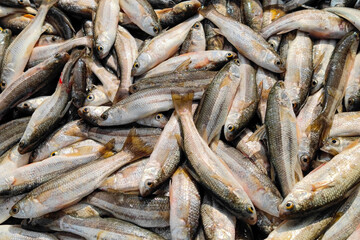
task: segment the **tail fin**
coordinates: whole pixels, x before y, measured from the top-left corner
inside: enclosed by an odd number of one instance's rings
[[[205,17],[207,16],[209,12],[216,11],[215,7],[211,4],[212,5],[210,5],[206,7],[202,7],[198,9],[199,14],[200,14]]]
[[[153,146],[147,145],[147,143],[145,142],[137,135],[136,130],[135,128],[132,128],[129,133],[127,137],[123,146],[122,151],[125,151],[133,153],[137,159],[140,158],[148,156],[152,153],[153,149]]]
[[[194,95],[194,91],[190,91],[186,93],[181,93],[174,91],[171,92],[174,106],[177,114],[181,116],[182,114],[187,113],[192,114],[192,103]]]
[[[107,143],[104,146],[99,152],[101,156],[104,156],[102,157],[107,158],[112,156],[115,154],[112,151],[114,147],[115,143],[115,139],[114,138],[112,139]]]
[[[120,101],[129,96],[129,90],[127,89],[125,89],[120,86],[119,86],[114,99],[114,104],[115,104]]]

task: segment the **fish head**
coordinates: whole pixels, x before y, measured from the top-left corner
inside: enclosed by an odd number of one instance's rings
[[[312,158],[309,152],[305,151],[299,151],[298,156],[299,161],[301,166],[302,171],[307,171],[309,168],[310,167]]]
[[[9,212],[12,217],[24,219],[28,218],[32,218],[35,214],[35,210],[36,212],[44,207],[38,202],[37,202],[39,206],[32,205],[31,202],[30,200],[29,202],[29,198],[25,197],[25,198],[16,203],[10,210],[10,212]]]
[[[140,195],[143,196],[147,196],[154,191],[155,187],[157,187],[157,176],[159,172],[159,168],[161,171],[161,166],[152,166],[148,167],[145,167],[139,186]]]
[[[333,155],[335,155],[339,154],[340,151],[341,153],[342,139],[339,137],[330,137],[326,139],[322,147],[321,148],[322,151],[329,153]]]
[[[80,108],[79,107],[78,112],[79,116],[86,121],[94,125],[97,125],[97,122],[101,120],[101,116],[104,112],[110,108],[111,107],[103,106],[88,106]]]
[[[265,61],[269,67],[266,68],[272,71],[277,73],[281,73],[285,72],[286,68],[285,65],[285,61],[279,56],[276,53],[272,54],[268,54],[264,57]]]
[[[189,12],[196,11],[201,7],[201,3],[197,1],[183,1],[185,2],[181,2],[173,7],[173,9],[174,13],[179,14],[186,12]]]
[[[162,30],[162,28],[159,21],[154,21],[153,18],[149,17],[146,17],[142,20],[143,24],[144,28],[145,28],[147,33],[152,36],[154,37],[158,35]]]
[[[345,98],[345,107],[347,111],[359,111],[360,109],[360,93],[357,93],[357,95],[350,96],[347,100],[347,98]]]
[[[227,141],[232,141],[240,134],[240,130],[243,130],[241,129],[240,129],[238,124],[235,122],[236,116],[232,117],[232,115],[228,115],[224,128],[224,132],[225,138]],[[237,113],[234,114],[238,115]],[[233,121],[231,120],[234,119]]]
[[[153,120],[153,126],[157,127],[164,128],[168,121],[168,118],[162,113],[158,113],[154,115]]]
[[[318,81],[318,78],[317,80],[314,76],[312,80],[311,79],[310,91],[310,95],[312,95],[316,93],[323,85],[323,82],[322,81]]]
[[[112,45],[111,43],[110,45],[110,37],[105,34],[100,35],[95,41],[95,46],[96,52],[100,58],[101,59],[105,58],[109,53],[111,49]]]
[[[135,61],[133,65],[132,72],[132,76],[138,76],[144,73],[150,69],[149,66],[153,61],[152,62],[152,58],[149,54],[142,52],[144,53],[140,53],[140,54]]]
[[[26,7],[31,5],[31,4],[30,0],[19,0],[17,1],[19,5],[19,6]]]
[[[300,216],[304,214],[308,207],[307,208],[308,203],[312,201],[312,199],[313,195],[308,191],[304,189],[293,189],[293,191],[289,194],[279,206],[279,214],[280,218],[284,219],[289,218]]]

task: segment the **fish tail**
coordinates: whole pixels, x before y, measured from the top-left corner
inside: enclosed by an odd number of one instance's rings
[[[199,8],[198,12],[200,12],[198,13],[205,17],[207,16],[209,12],[216,11],[215,7],[211,4],[211,5],[204,7]]]
[[[175,109],[177,114],[181,115],[185,113],[192,113],[192,103],[194,95],[195,94],[191,91],[186,93],[181,93],[174,91],[171,92],[172,96],[173,103],[175,107]]]
[[[129,92],[128,89],[124,88],[123,89],[120,85],[116,93],[114,101],[114,104],[120,101],[129,96]]]
[[[99,152],[100,152],[101,156],[103,156],[105,158],[109,157],[113,155],[113,152],[112,151],[115,145],[115,140],[114,138],[109,141],[109,142],[105,144],[103,148],[101,148]]]
[[[152,153],[153,149],[153,147],[148,145],[137,135],[136,130],[135,128],[132,128],[129,133],[127,137],[123,146],[122,151],[125,151],[133,153],[137,158],[141,158],[147,156],[148,156]]]

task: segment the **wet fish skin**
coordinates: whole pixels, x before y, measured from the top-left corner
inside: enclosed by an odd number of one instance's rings
[[[116,38],[117,26],[119,20],[119,16],[120,8],[119,0],[100,0],[96,12],[96,16],[94,22],[94,38],[96,51],[101,60],[109,54],[110,50],[114,43]]]
[[[11,216],[9,213],[10,210],[12,206],[16,204],[16,202],[17,202],[24,197],[25,197],[26,194],[23,194],[19,195],[11,197],[4,197],[0,198],[0,222],[1,224],[11,217]]]
[[[322,103],[324,95],[324,89],[322,88],[313,95],[309,96],[305,104],[297,117],[297,124],[299,135],[298,133],[299,139],[299,147],[298,158],[300,162],[301,167],[303,171],[307,171],[311,165],[312,160],[314,160],[316,151],[318,149],[319,141],[320,136],[318,132],[312,132],[307,131],[308,127],[311,125],[312,121],[316,119],[320,114],[322,110]]]
[[[3,90],[20,76],[24,70],[27,62],[29,59],[32,50],[39,38],[42,32],[42,26],[48,11],[58,0],[45,0],[40,7],[37,15],[34,19],[16,38],[9,46],[6,51],[3,59],[1,76],[0,77],[1,85],[1,89]]]
[[[14,7],[26,7],[31,5],[31,4],[30,0],[25,0],[21,1],[15,0],[6,0],[1,3],[3,5]]]
[[[168,88],[148,89],[141,91],[135,93],[117,103],[107,110],[102,114],[100,119],[95,123],[100,126],[108,126],[121,125],[133,122],[146,117],[150,115],[155,113],[167,111],[174,108],[173,103],[171,97],[171,91],[177,91],[186,92],[192,90],[196,92],[195,99],[200,99],[203,93],[204,89],[192,89],[186,88],[177,87],[173,88]],[[142,106],[142,108],[138,108],[138,106]],[[126,112],[128,114],[122,114]]]
[[[300,239],[315,239],[321,235],[326,229],[331,222],[334,216],[335,211],[334,209],[330,209],[324,212],[315,213],[311,216],[300,219],[294,220],[287,220],[283,222],[272,232],[270,234],[265,240],[287,239],[287,238],[295,240]]]
[[[149,41],[140,52],[134,64],[132,71],[132,76],[138,76],[146,72],[160,63],[165,60],[172,56],[179,48],[185,39],[192,26],[197,22],[203,20],[203,18],[201,15],[197,14],[167,31],[160,34]]]
[[[210,195],[205,195],[202,202],[201,207],[201,215],[202,221],[204,228],[206,239],[235,239],[235,234],[236,218],[230,213],[221,205]]]
[[[335,114],[332,126],[330,130],[330,132],[329,137],[346,136],[356,136],[360,135],[359,132],[360,129],[357,127],[355,127],[359,118],[360,117],[359,112],[345,112],[341,113]]]
[[[258,96],[258,92],[256,82],[256,72],[249,61],[245,58],[239,54],[239,58],[240,63],[239,70],[241,74],[240,77],[240,82],[237,91],[235,95],[224,126],[224,134],[227,141],[231,141],[238,137],[241,131],[249,122],[255,114],[257,109],[259,100]]]
[[[110,103],[110,101],[107,95],[106,95],[104,87],[101,85],[93,85],[90,90],[87,96],[86,97],[84,104],[84,106],[98,106]]]
[[[239,151],[232,147],[219,140],[218,144],[211,144],[211,147],[214,151],[225,163],[229,168],[235,178],[241,185],[255,206],[259,209],[275,217],[279,217],[279,212],[277,208],[279,206],[283,199],[280,193],[277,188],[267,176],[259,169],[246,157],[239,152]]]
[[[224,125],[232,103],[241,80],[240,75],[240,59],[235,59],[226,64],[216,75],[205,91],[203,98],[202,98],[195,116],[195,125],[203,139],[208,143],[209,143],[220,134],[222,126]]]
[[[335,48],[336,42],[336,40],[331,40],[321,39],[315,41],[313,47],[313,66],[314,70],[311,82],[310,92],[310,96],[316,93],[319,89],[325,85],[325,77],[326,70],[330,60],[332,54]]]
[[[32,98],[24,101],[20,103],[15,108],[21,112],[31,115],[39,106],[44,100],[50,97],[51,96],[42,96],[40,97]]]
[[[356,137],[328,137],[321,148],[322,151],[329,153],[333,155],[336,155],[340,153],[344,150],[348,148],[349,145],[352,145],[358,142],[360,138]]]
[[[29,162],[30,153],[22,154],[19,153],[17,149],[18,145],[19,144],[16,144],[6,152],[2,155],[0,157],[0,170],[1,174],[8,172],[10,172],[20,167],[28,164]]]
[[[229,170],[221,159],[208,147],[208,143],[201,137],[197,130],[191,113],[192,93],[180,95],[174,92],[173,97],[176,112],[180,117],[181,124],[183,131],[183,135],[184,149],[188,159],[197,177],[195,179],[209,190],[236,216],[251,224],[256,223],[256,217],[255,208],[246,194],[240,184],[238,184]]]
[[[2,64],[3,60],[6,50],[10,44],[10,40],[11,40],[12,33],[10,29],[0,29],[0,72],[2,69]]]
[[[330,206],[343,199],[352,187],[353,188],[359,181],[359,174],[360,168],[357,162],[360,152],[360,144],[358,144],[342,152],[334,157],[327,163],[319,167],[307,175],[293,187],[290,193],[286,197],[283,202],[279,207],[280,217],[285,218],[292,218],[307,215]]]
[[[29,61],[27,65],[28,67],[32,67],[40,63],[54,55],[58,53],[67,52],[73,49],[73,48],[81,46],[86,47],[91,47],[93,43],[91,37],[85,36],[87,37],[76,38],[65,40],[64,42],[51,44],[52,45],[43,46],[39,46],[34,48],[31,54]]]
[[[4,89],[0,96],[0,119],[12,108],[22,101],[26,99],[35,93],[55,78],[58,77],[60,72],[65,64],[69,60],[69,55],[64,52],[61,53],[53,56],[46,60],[41,64],[29,69],[24,73],[19,76],[16,81],[13,82]]]
[[[356,1],[357,0],[331,0],[330,2],[330,6],[333,7],[353,7]]]
[[[23,117],[25,118],[21,118],[10,121],[4,124],[0,125],[0,156],[1,156],[9,149],[17,143],[23,134],[30,119],[30,117]]]
[[[30,159],[33,162],[37,162],[49,157],[53,153],[58,151],[58,150],[68,146],[74,143],[82,141],[87,138],[87,134],[89,127],[84,122],[80,120],[75,120],[77,121],[72,121],[68,123],[61,127],[44,140],[32,153]]]
[[[72,103],[76,108],[80,108],[84,105],[85,99],[87,96],[87,92],[86,88],[87,86],[86,81],[88,73],[86,66],[85,61],[81,59],[79,59],[74,66],[73,72],[73,76],[72,95]]]
[[[255,31],[259,32],[260,31],[262,27],[263,15],[263,7],[260,1],[258,0],[244,0],[246,1],[242,1],[242,5],[244,13],[245,23]]]
[[[360,77],[360,73],[358,69],[359,68],[360,60],[360,54],[356,54],[355,61],[350,73],[349,77],[345,91],[344,101],[345,109],[348,111],[359,111],[360,109],[360,89],[359,87],[360,81],[359,82]]]
[[[96,0],[80,0],[76,1],[70,0],[59,0],[58,2],[58,6],[65,11],[70,13],[74,15],[80,15],[86,17],[90,17],[93,12],[97,10],[98,4]]]
[[[222,33],[227,39],[239,52],[241,54],[258,65],[273,72],[280,73],[285,71],[284,63],[280,57],[273,49],[268,42],[266,42],[264,38],[249,27],[238,22],[228,17],[226,17],[217,12],[215,9],[210,7],[206,9],[201,9],[199,12],[217,25]],[[234,29],[236,29],[236,34],[234,34]],[[237,36],[237,34],[241,34],[241,37]]]
[[[133,82],[133,78],[131,75],[132,68],[135,61],[138,55],[138,50],[135,39],[132,36],[124,27],[118,26],[117,35],[114,48],[115,49],[121,70],[121,79],[120,84],[116,93],[115,99],[115,103],[121,100],[129,95],[129,88]]]
[[[145,158],[138,161],[128,165],[120,169],[112,175],[107,178],[101,185],[99,189],[104,191],[116,193],[139,193],[139,186],[140,182],[145,166],[149,159],[150,158]]]
[[[201,7],[201,6],[200,2],[196,1],[184,1],[177,4],[172,8],[167,8],[159,10],[155,10],[156,14],[158,17],[162,28],[173,27],[190,17],[196,14],[197,13],[197,9]]]
[[[157,36],[162,30],[162,26],[160,23],[158,16],[148,1],[144,0],[137,0],[133,1],[127,0],[119,0],[122,11],[123,10],[133,23],[134,23],[142,30],[148,34],[152,36]]]
[[[266,39],[273,35],[283,33],[289,32],[295,29],[302,31],[307,32],[312,36],[317,38],[336,39],[340,39],[353,29],[353,26],[336,15],[322,10],[302,10],[287,14],[267,26],[261,30],[261,35]]]
[[[20,141],[18,151],[23,154],[32,150],[55,128],[57,123],[60,121],[67,111],[70,106],[71,101],[70,97],[71,86],[70,81],[70,77],[71,71],[73,67],[76,62],[81,56],[81,52],[74,52],[71,56],[69,61],[65,65],[61,75],[55,91],[50,98],[42,103],[32,116],[26,129],[23,136]]]
[[[99,192],[95,192],[87,197],[87,202],[90,204],[100,208],[111,213],[115,217],[121,220],[133,223],[139,226],[144,227],[165,227],[169,226],[170,210],[170,202],[169,197],[161,196],[152,196],[144,198],[136,195],[117,193]]]
[[[47,233],[42,233],[30,231],[22,229],[19,225],[0,225],[0,238],[4,239],[8,239],[29,240],[57,240],[57,239],[54,235]]]
[[[180,55],[191,52],[204,51],[206,50],[206,41],[205,34],[203,26],[201,22],[198,22],[194,24],[183,43],[181,48]]]
[[[181,158],[181,151],[177,139],[181,134],[180,120],[178,118],[174,113],[170,118],[168,123],[161,134],[159,140],[156,144],[153,152],[150,156],[150,158],[145,167],[139,183],[139,189],[141,196],[148,196],[153,192],[162,184],[171,177],[176,170],[180,162]]]
[[[295,39],[290,43],[286,63],[286,67],[287,69],[284,80],[285,88],[291,100],[295,113],[298,113],[307,97],[313,72],[312,65],[312,55],[313,43],[308,34],[300,31],[297,31]]]
[[[237,54],[233,51],[221,50],[209,50],[205,51],[192,52],[188,53],[171,58],[161,63],[141,76],[143,78],[152,77],[160,74],[174,72],[182,70],[190,71],[209,70],[215,70],[220,68],[230,61],[236,58]]]
[[[223,50],[224,48],[224,36],[221,35],[215,32],[217,30],[214,30],[216,26],[211,22],[207,19],[205,19],[204,22],[204,27],[206,42],[206,50]]]
[[[186,171],[185,169],[180,166],[173,175],[172,178],[169,190],[170,194],[170,225],[171,235],[172,239],[191,239],[194,235],[196,231],[200,214],[201,198],[195,182],[191,177]]]
[[[270,162],[273,164],[281,186],[281,191],[284,197],[288,194],[296,183],[298,181],[303,177],[300,165],[297,157],[298,149],[296,119],[290,99],[286,92],[284,83],[281,81],[277,81],[269,93],[268,104],[266,111],[265,121],[266,131],[268,138],[270,158]]]
[[[146,89],[150,88],[167,87],[194,86],[194,87],[198,86],[200,87],[204,85],[209,85],[212,80],[217,73],[216,71],[186,71],[182,72],[172,72],[160,74],[150,77],[146,77],[139,80],[132,84],[129,89],[131,93],[134,93]]]
[[[131,131],[124,145],[123,150],[111,157],[97,161],[93,161],[55,178],[45,183],[31,191],[26,197],[13,206],[10,213],[13,217],[20,218],[34,218],[50,212],[54,212],[72,204],[76,203],[99,187],[106,178],[115,171],[126,164],[127,164],[150,154],[152,150],[152,146],[147,146],[144,142],[135,135],[135,131]]]
[[[337,211],[335,216],[337,221],[331,225],[331,226],[325,233],[322,237],[323,240],[327,240],[332,239],[336,240],[345,239],[350,236],[352,232],[356,229],[357,225],[360,224],[359,210],[360,202],[360,188],[357,188],[355,191],[347,200]]]

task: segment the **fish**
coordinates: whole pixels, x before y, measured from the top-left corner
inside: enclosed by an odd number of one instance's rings
[[[143,47],[134,63],[132,70],[132,76],[138,76],[146,72],[170,57],[178,50],[185,39],[192,26],[197,22],[203,20],[204,17],[198,14],[178,25],[162,33],[155,37],[151,40]],[[171,41],[167,40],[171,38]]]
[[[341,136],[345,137],[358,136],[359,134],[357,124],[357,120],[359,116],[359,112],[342,112],[344,113],[339,113],[335,114],[334,118],[333,123],[330,130],[329,137],[336,137]]]
[[[270,156],[270,161],[274,167],[281,186],[281,191],[284,197],[292,190],[295,184],[303,178],[300,164],[297,157],[298,149],[297,128],[296,119],[290,99],[286,91],[284,82],[278,80],[272,88],[269,95],[265,118],[265,127],[269,146],[268,148]]]
[[[158,16],[155,12],[153,8],[148,1],[144,0],[137,0],[133,1],[127,0],[119,0],[122,11],[123,10],[133,23],[134,23],[142,30],[148,34],[152,36],[157,36],[162,30],[162,26],[160,23]]]
[[[39,8],[37,16],[34,19],[11,43],[7,49],[3,58],[2,71],[0,77],[0,85],[2,90],[3,90],[18,78],[23,72],[30,57],[31,52],[39,38],[42,32],[42,26],[48,11],[58,0],[44,0]]]
[[[0,238],[7,239],[23,239],[36,240],[34,239],[43,240],[57,240],[57,239],[53,234],[35,232],[22,229],[20,225],[0,225]]]
[[[266,39],[276,34],[283,34],[291,31],[296,29],[308,33],[312,36],[316,38],[335,39],[341,39],[349,32],[354,28],[350,23],[346,21],[334,14],[322,10],[312,9],[308,9],[306,10],[302,10],[287,14],[268,25],[261,30],[261,35]]]
[[[100,0],[96,12],[96,16],[94,22],[94,33],[95,49],[101,60],[108,55],[112,46],[115,42],[117,30],[117,26],[119,19],[120,5],[119,0]]]
[[[258,65],[268,70],[278,73],[284,72],[285,70],[284,63],[280,57],[265,40],[261,35],[257,33],[249,27],[238,22],[228,17],[226,17],[217,12],[213,7],[209,7],[205,9],[200,9],[200,13],[213,22],[218,26],[220,31],[227,39],[239,52],[241,54]],[[234,29],[236,29],[236,34],[233,33]]]
[[[196,22],[191,29],[188,34],[182,45],[180,52],[180,55],[187,53],[193,52],[204,51],[206,50],[206,40],[203,25],[201,22]]]
[[[358,139],[358,137],[329,137],[321,148],[321,150],[335,156],[336,155],[347,149],[350,146],[357,143]]]
[[[242,2],[242,4],[244,15],[245,23],[251,28],[256,31],[260,31],[262,27],[263,15],[263,7],[260,1],[256,0],[246,0]]]
[[[221,158],[220,158],[209,148],[208,144],[197,131],[191,112],[191,106],[193,93],[187,93],[180,96],[180,93],[173,92],[173,99],[176,112],[179,116],[183,132],[183,148],[187,157],[201,184],[209,190],[237,217],[251,224],[256,224],[256,212],[252,203],[240,184],[236,180]]]
[[[139,226],[144,227],[165,227],[169,226],[170,210],[170,202],[169,197],[165,196],[146,197],[141,197],[136,195],[117,193],[97,192],[92,194],[87,197],[87,201],[88,203],[106,211],[109,212],[118,219],[133,223]]]
[[[30,115],[39,107],[41,103],[50,97],[51,96],[39,96],[41,97],[32,98],[24,101],[20,103],[15,108],[21,112],[22,112],[26,113]]]
[[[279,207],[280,217],[285,218],[292,218],[312,214],[313,212],[320,211],[325,208],[331,206],[344,199],[346,195],[359,181],[358,176],[359,167],[356,162],[359,154],[360,145],[357,144],[332,158],[328,163],[321,165],[316,169],[307,175],[294,186]]]
[[[198,222],[200,215],[201,198],[196,184],[194,180],[184,168],[180,166],[175,172],[172,176],[171,183],[169,188],[170,206],[170,225],[171,235],[172,239],[191,239],[195,234],[198,226]]]
[[[359,81],[360,77],[360,72],[358,71],[358,67],[360,63],[360,56],[358,53],[355,58],[355,61],[351,70],[345,91],[344,101],[345,109],[348,111],[359,111],[360,109],[360,90],[358,86]]]
[[[235,95],[225,122],[224,129],[224,133],[226,141],[231,141],[238,137],[243,129],[249,122],[255,114],[257,109],[259,100],[256,82],[256,72],[250,62],[245,58],[239,54],[239,58],[240,63],[239,70],[241,74],[240,77],[240,82],[237,91]]]

